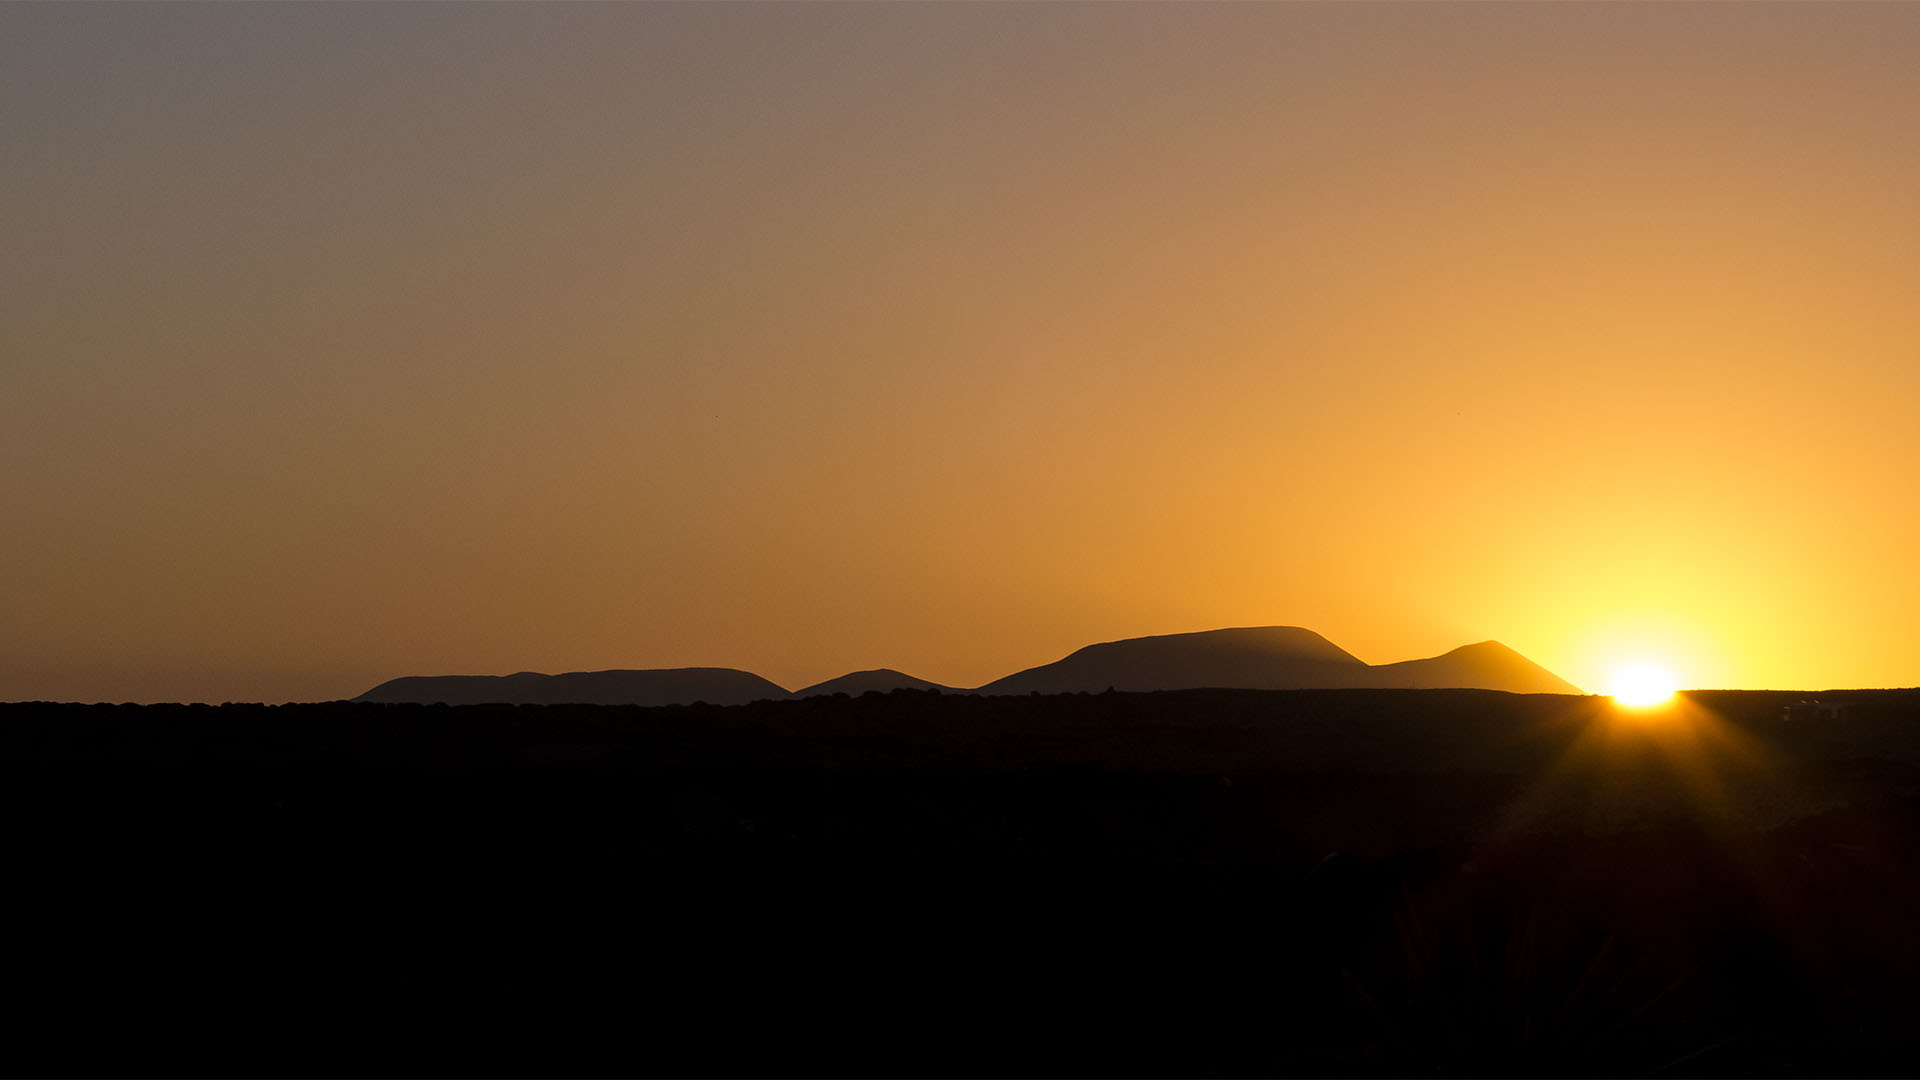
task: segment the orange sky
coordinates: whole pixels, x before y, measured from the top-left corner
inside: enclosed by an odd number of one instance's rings
[[[1402,660],[1493,637],[1590,690],[1629,657],[1665,661],[1687,686],[1828,687],[1919,683],[1920,461],[1920,4],[902,4],[898,5],[0,5],[0,699],[277,700],[346,697],[394,675],[710,665],[745,667],[791,687],[874,665],[970,686],[1103,639],[1239,625],[1304,624],[1372,663]]]

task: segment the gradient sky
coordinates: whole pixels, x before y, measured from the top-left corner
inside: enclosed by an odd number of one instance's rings
[[[1590,690],[1628,657],[1665,660],[1688,686],[1913,686],[1920,667],[1920,4],[0,4],[0,699],[275,701],[349,696],[396,675],[706,665],[745,667],[791,687],[876,665],[970,686],[1103,639],[1240,625],[1303,624],[1376,664],[1496,638]]]

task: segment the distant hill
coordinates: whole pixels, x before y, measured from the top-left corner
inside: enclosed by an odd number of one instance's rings
[[[1092,692],[1108,689],[1138,691],[1206,688],[1277,689],[1471,688],[1523,693],[1579,694],[1583,691],[1496,641],[1462,647],[1437,657],[1371,667],[1312,631],[1297,627],[1258,627],[1136,638],[1087,646],[1054,663],[1022,671],[978,688],[986,694]]]
[[[649,705],[686,704],[701,701],[716,705],[744,704],[758,699],[785,699],[792,696],[787,690],[757,675],[739,669],[700,667],[692,668],[575,672],[551,675],[531,672],[502,676],[411,676],[392,679],[352,699],[363,702],[474,704],[501,703],[526,704],[616,704]]]
[[[1366,685],[1367,665],[1312,631],[1297,627],[1258,627],[1136,638],[1087,646],[1054,663],[1021,671],[977,688],[982,694],[1051,693],[1105,690],[1142,691],[1216,687],[1254,689],[1346,688]]]
[[[904,689],[990,694],[1058,693],[1203,689],[1485,689],[1521,693],[1579,694],[1583,691],[1496,641],[1460,647],[1442,656],[1371,666],[1309,629],[1273,625],[1145,637],[1088,645],[1053,663],[1024,670],[973,689],[949,687],[889,669],[860,670],[792,692],[750,672],[728,668],[651,669],[495,676],[413,676],[389,680],[353,699],[369,702],[667,705],[703,701],[715,705]]]
[[[1458,648],[1437,657],[1373,666],[1370,671],[1374,686],[1381,688],[1474,688],[1495,689],[1518,693],[1583,694],[1582,690],[1497,641],[1487,641]]]
[[[897,689],[932,690],[951,691],[955,688],[917,678],[895,670],[885,668],[852,672],[793,692],[793,696],[798,698],[843,693],[855,696],[872,691],[885,692]]]

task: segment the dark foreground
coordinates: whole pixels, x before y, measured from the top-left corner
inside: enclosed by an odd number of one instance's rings
[[[1841,717],[1781,719],[1789,695],[1702,692],[1662,717],[1618,716],[1600,699],[1451,691],[1195,692],[992,698],[907,692],[718,708],[311,706],[0,706],[10,1005],[0,1068],[11,1074],[500,1075],[1914,1074],[1920,1056],[1920,693],[1865,694]]]

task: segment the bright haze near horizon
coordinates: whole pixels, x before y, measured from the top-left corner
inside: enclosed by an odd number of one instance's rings
[[[1689,686],[1824,687],[1916,684],[1920,468],[1920,4],[958,4],[0,5],[0,700],[290,700],[345,697],[394,675],[710,665],[742,667],[791,687],[878,666],[972,686],[1101,640],[1229,626],[1305,625],[1373,664],[1425,656],[1492,637],[1589,690],[1625,661],[1657,661]]]

